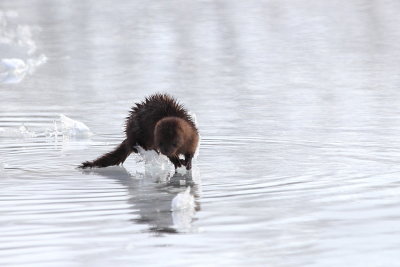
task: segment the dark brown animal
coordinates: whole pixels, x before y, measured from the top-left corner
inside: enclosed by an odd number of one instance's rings
[[[173,98],[166,94],[156,94],[147,98],[142,102],[133,107],[126,122],[126,139],[118,146],[113,151],[109,152],[93,161],[88,161],[84,162],[79,166],[80,168],[105,167],[113,165],[118,165],[124,162],[129,155],[133,152],[138,152],[135,147],[139,145],[146,150],[154,150],[167,156],[174,165],[175,169],[184,165],[188,171],[192,166],[192,159],[197,147],[199,138],[198,131],[194,123],[192,118],[188,113],[186,109]],[[184,160],[179,158],[179,155],[184,155]]]

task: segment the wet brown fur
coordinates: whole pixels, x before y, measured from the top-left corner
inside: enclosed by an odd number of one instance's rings
[[[155,94],[145,99],[145,101],[136,104],[131,110],[127,118],[125,131],[126,139],[112,151],[107,153],[93,161],[85,161],[78,167],[82,168],[103,167],[122,164],[132,152],[138,152],[135,147],[139,145],[146,150],[155,150],[167,156],[176,168],[183,165],[189,170],[192,165],[192,159],[197,147],[199,138],[197,129],[191,117],[185,108],[172,97],[166,94]],[[185,159],[180,159],[178,155],[184,155]]]

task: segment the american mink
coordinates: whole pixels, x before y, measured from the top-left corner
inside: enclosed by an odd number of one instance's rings
[[[199,138],[198,131],[193,121],[192,117],[188,114],[187,110],[172,97],[166,94],[156,94],[146,98],[143,102],[137,104],[132,108],[128,117],[127,116],[125,131],[126,139],[112,151],[107,153],[93,161],[88,161],[84,162],[78,167],[82,168],[103,167],[122,164],[132,152],[137,153],[136,146],[140,146],[146,150],[154,150],[167,156],[174,165],[175,169],[184,165],[188,171],[191,169],[193,156],[197,147]],[[179,158],[179,155],[184,155],[184,160]]]

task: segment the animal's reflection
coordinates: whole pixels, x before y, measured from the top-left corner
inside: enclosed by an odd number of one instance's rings
[[[176,173],[170,177],[164,173],[164,177],[147,172],[143,173],[131,174],[123,166],[117,166],[99,169],[94,168],[83,173],[100,175],[116,181],[127,188],[130,196],[128,201],[134,213],[139,217],[131,220],[135,223],[145,224],[149,225],[149,230],[156,233],[176,233],[182,231],[190,231],[194,213],[200,209],[199,203],[196,200],[199,196],[199,179],[198,175],[193,175],[192,171],[188,172],[184,174]],[[173,199],[179,193],[185,191],[187,186],[191,186],[190,194],[195,197],[195,205],[191,210],[185,209],[178,211],[171,212],[171,203]]]

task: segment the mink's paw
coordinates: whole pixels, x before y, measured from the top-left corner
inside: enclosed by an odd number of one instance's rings
[[[175,168],[176,169],[182,166],[183,165],[183,161],[176,156],[173,156],[169,157],[170,160],[173,164]]]
[[[189,161],[185,164],[187,170],[190,170],[192,167],[192,163],[193,162]]]
[[[175,169],[176,169],[182,166],[182,164],[180,160],[177,160],[174,162],[173,163],[175,167]]]

